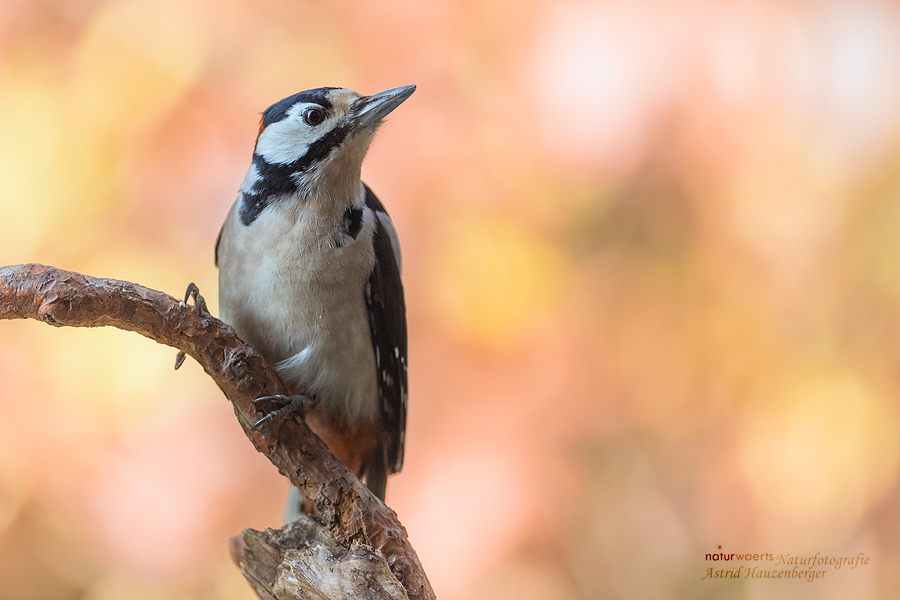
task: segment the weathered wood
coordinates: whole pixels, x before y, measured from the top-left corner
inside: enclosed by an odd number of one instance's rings
[[[278,530],[268,529],[263,532],[247,529],[241,534],[244,543],[242,571],[261,599],[301,598],[315,600],[346,598],[369,600],[408,600],[408,595],[394,576],[381,554],[371,548],[354,542],[348,547],[339,544],[310,516],[302,515],[300,519]]]
[[[276,425],[253,430],[250,426],[263,416],[251,403],[253,399],[267,395],[288,393],[285,386],[259,353],[239,340],[230,326],[166,294],[130,282],[97,278],[36,264],[0,268],[0,319],[28,318],[37,319],[54,326],[88,327],[109,326],[138,333],[163,344],[179,349],[196,360],[232,403],[239,422],[250,440],[315,506],[324,523],[320,529],[344,549],[371,548],[379,553],[411,600],[428,600],[435,596],[404,528],[393,511],[373,495],[299,418],[284,419]],[[274,598],[292,598],[283,585]],[[339,557],[339,553],[330,558],[325,554],[319,555],[326,561]]]

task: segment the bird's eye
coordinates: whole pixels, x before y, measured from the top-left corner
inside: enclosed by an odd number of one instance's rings
[[[303,119],[306,124],[312,126],[316,126],[322,123],[325,119],[325,111],[319,108],[309,108],[303,112]]]

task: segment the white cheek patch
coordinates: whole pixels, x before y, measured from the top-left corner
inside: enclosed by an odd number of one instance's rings
[[[302,112],[309,107],[319,105],[308,103],[294,105],[282,120],[268,125],[259,136],[256,148],[256,154],[261,155],[269,164],[290,164],[302,158],[306,153],[310,145],[330,131],[337,124],[337,119],[333,116],[329,117],[319,125],[314,127],[309,126],[303,122]]]

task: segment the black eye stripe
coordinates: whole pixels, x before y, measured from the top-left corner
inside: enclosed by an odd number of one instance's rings
[[[333,129],[309,145],[305,154],[289,166],[294,172],[299,173],[306,172],[316,163],[327,157],[332,151],[343,143],[350,131],[347,126],[340,126]]]
[[[258,178],[250,189],[244,192],[240,212],[241,222],[245,225],[250,225],[270,203],[284,196],[298,191],[296,176],[308,171],[317,163],[324,159],[336,148],[342,144],[351,131],[348,126],[340,126],[333,129],[310,145],[304,155],[292,163],[284,164],[267,162],[261,154],[254,154],[253,162],[257,170]]]

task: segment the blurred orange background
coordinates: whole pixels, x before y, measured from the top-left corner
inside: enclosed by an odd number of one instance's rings
[[[392,212],[403,246],[410,334],[410,406],[405,471],[389,481],[388,502],[399,514],[440,598],[446,600],[643,598],[887,598],[900,596],[900,264],[900,7],[875,0],[769,2],[544,0],[335,2],[266,0],[6,0],[0,3],[0,264],[39,262],[98,276],[131,280],[178,296],[194,280],[217,313],[213,242],[249,163],[260,111],[299,90],[328,85],[370,93],[415,82],[419,90],[385,124],[364,165],[364,177]],[[193,361],[173,372],[174,350],[116,330],[53,329],[35,321],[0,322],[0,599],[250,600],[254,595],[227,556],[227,540],[244,527],[279,526],[288,484],[242,435],[229,405]],[[704,560],[720,546],[724,552],[869,556],[868,565],[831,570],[819,581],[702,579],[709,569],[736,566]]]

